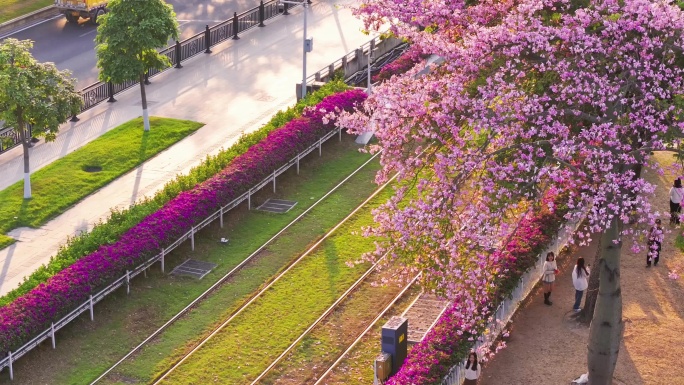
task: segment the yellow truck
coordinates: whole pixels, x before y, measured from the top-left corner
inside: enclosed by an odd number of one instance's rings
[[[69,23],[78,23],[80,18],[88,19],[93,24],[97,24],[97,18],[107,12],[106,6],[108,1],[100,0],[55,0],[55,5],[65,16]]]

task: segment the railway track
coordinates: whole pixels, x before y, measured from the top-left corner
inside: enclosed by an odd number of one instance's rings
[[[344,300],[356,290],[359,286],[376,267],[376,263],[351,287],[313,323],[285,350],[254,380],[252,381],[251,385],[256,385],[264,378],[307,336],[322,322],[336,310],[337,310]],[[315,385],[321,384],[322,382],[332,371],[352,350],[365,336],[373,327],[406,293],[415,283],[421,274],[419,274],[406,284],[394,298],[388,303],[356,338],[337,358],[316,381]]]
[[[244,260],[232,269],[159,328],[152,333],[140,343],[89,384],[92,385],[97,384],[124,362],[172,325],[207,297],[227,280],[232,277],[282,234],[308,214],[312,210],[326,199],[355,175],[375,159],[381,153],[378,152],[360,166],[318,200],[252,253]],[[162,373],[155,379],[155,384],[167,376],[170,372],[227,324],[231,320],[257,299],[262,293],[270,287],[307,255],[306,253],[288,265],[286,269],[269,282],[267,286],[236,310],[230,318],[214,331],[195,348],[170,369]],[[389,182],[380,187],[368,198],[358,206],[346,217],[316,243],[309,251],[318,245],[355,213],[359,210],[388,185]]]
[[[226,320],[198,343],[188,352],[180,358],[169,368],[161,373],[153,380],[152,384],[157,385],[163,381],[189,359],[207,343],[213,339],[216,335],[238,316],[272,287],[276,283],[316,249],[340,227],[362,209],[376,196],[381,192],[394,180],[396,176],[394,176],[376,190],[362,203],[320,239],[298,258],[247,301],[243,304]],[[365,272],[342,296],[334,303],[338,304],[374,270],[380,261],[378,261]]]

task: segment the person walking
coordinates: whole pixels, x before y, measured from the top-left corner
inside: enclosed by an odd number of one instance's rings
[[[555,258],[555,254],[552,252],[548,252],[543,267],[543,274],[542,278],[544,293],[544,304],[549,305],[553,304],[550,300],[550,296],[552,292],[555,280],[555,277],[558,273],[557,264]]]
[[[477,354],[474,352],[470,352],[465,366],[465,380],[463,385],[476,385],[480,376],[481,370],[481,366],[478,362]]]
[[[651,228],[649,232],[647,256],[646,257],[646,268],[650,267],[652,261],[654,266],[658,265],[660,252],[662,248],[663,236],[664,238],[663,230],[661,226],[661,222],[660,218],[655,220],[655,225]]]
[[[575,301],[573,309],[576,312],[582,311],[580,305],[584,291],[588,288],[588,279],[590,272],[589,267],[585,265],[585,261],[583,257],[579,257],[577,260],[576,266],[573,268],[572,273],[573,284],[575,288]]]
[[[670,224],[679,225],[680,221],[679,216],[681,212],[681,204],[684,197],[684,190],[682,187],[682,183],[680,178],[676,178],[669,192],[670,198]]]

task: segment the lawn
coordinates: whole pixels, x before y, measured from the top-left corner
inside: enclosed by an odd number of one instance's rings
[[[167,272],[188,257],[218,263],[217,269],[201,280],[186,279],[160,274],[158,264],[144,277],[137,278],[132,283],[130,297],[120,290],[95,307],[95,322],[91,322],[86,315],[57,333],[57,352],[45,344],[15,364],[15,384],[51,383],[56,384],[86,383],[91,381],[153,331],[292,220],[351,172],[368,159],[368,154],[359,154],[352,138],[346,137],[341,145],[335,141],[324,145],[322,159],[316,152],[303,161],[300,176],[293,169],[278,179],[278,197],[299,202],[289,213],[278,215],[249,210],[242,206],[226,215],[223,229],[216,223],[201,231],[196,238],[196,251],[191,251],[187,242],[167,257]],[[147,382],[181,348],[195,339],[204,331],[210,330],[217,321],[231,312],[252,295],[264,282],[286,266],[305,249],[358,205],[377,187],[371,182],[380,165],[374,161],[291,228],[216,292],[135,356],[137,360],[128,362],[102,383]],[[268,185],[260,196],[253,197],[252,202],[255,206],[273,193]],[[222,245],[216,241],[222,237],[231,238],[229,245]],[[0,375],[0,380],[7,379],[6,372]]]
[[[190,121],[152,117],[150,132],[143,132],[141,118],[134,119],[113,129],[79,149],[33,173],[31,178],[33,199],[23,200],[23,181],[18,182],[0,192],[0,246],[7,246],[11,238],[2,235],[13,229],[26,226],[36,228],[60,214],[87,196],[199,129],[203,124]]]
[[[54,4],[54,0],[0,0],[0,24],[10,20],[48,6]]]
[[[229,384],[248,384],[259,374],[283,351],[371,266],[367,262],[350,268],[347,263],[358,259],[363,253],[375,250],[374,239],[361,236],[361,229],[373,223],[371,211],[389,198],[392,189],[386,189],[374,198],[283,277],[249,307],[239,315],[166,379],[163,384],[195,384],[215,382]]]
[[[313,384],[347,348],[369,324],[390,302],[404,288],[396,283],[382,284],[383,280],[391,280],[398,272],[396,267],[373,272],[359,287],[358,291],[344,301],[339,308],[318,325],[279,363],[259,383],[264,384]],[[379,339],[380,329],[390,317],[385,315],[364,338],[362,348],[367,350],[370,357],[358,362],[358,367],[368,368],[381,348]],[[413,285],[393,306],[388,313],[399,315],[421,292],[420,285]],[[371,376],[353,376],[365,378],[356,383],[365,384],[372,384],[372,369]],[[335,382],[341,384],[351,384],[351,379]]]

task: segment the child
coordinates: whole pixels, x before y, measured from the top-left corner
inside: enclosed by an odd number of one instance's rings
[[[646,268],[650,267],[652,261],[654,266],[656,267],[659,261],[659,256],[662,246],[663,237],[663,233],[660,219],[656,219],[655,226],[650,229],[648,241],[648,250],[646,264]]]

